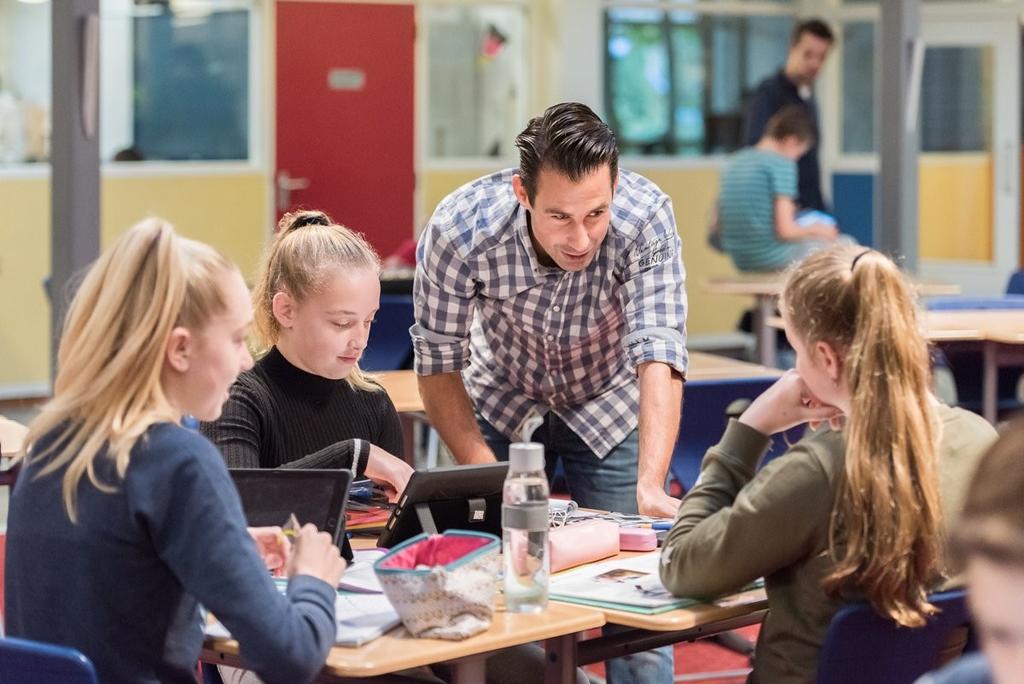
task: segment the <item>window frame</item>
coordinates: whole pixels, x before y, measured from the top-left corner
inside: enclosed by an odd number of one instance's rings
[[[248,159],[241,160],[159,160],[132,162],[119,162],[103,158],[101,149],[101,173],[103,177],[146,177],[176,175],[232,175],[242,173],[266,172],[269,166],[274,138],[273,123],[273,100],[272,75],[268,70],[268,52],[273,44],[272,29],[266,15],[268,0],[240,0],[237,8],[249,10],[248,43],[249,49],[248,62]],[[0,179],[50,178],[50,160],[0,165]],[[122,92],[131,93],[133,86],[130,66],[125,72],[129,80],[121,85]],[[100,130],[102,136],[103,104],[101,99],[100,106],[101,125]],[[126,54],[133,55],[134,44],[129,43]]]

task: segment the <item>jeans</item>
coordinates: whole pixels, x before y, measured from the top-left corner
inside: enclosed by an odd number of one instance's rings
[[[580,507],[627,513],[638,513],[636,491],[638,460],[638,433],[635,429],[603,459],[597,458],[591,450],[559,417],[549,411],[540,427],[533,433],[532,440],[544,444],[548,479],[552,478],[559,461],[561,461],[571,497]],[[671,684],[674,674],[673,652],[671,645],[606,661],[607,684]],[[477,417],[484,439],[500,461],[507,460],[510,440],[481,417]],[[630,629],[608,624],[603,631],[607,635]]]

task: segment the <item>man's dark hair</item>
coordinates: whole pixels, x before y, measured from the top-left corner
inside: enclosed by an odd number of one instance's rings
[[[816,128],[813,120],[804,106],[797,104],[791,104],[783,107],[768,120],[765,129],[765,135],[775,140],[782,140],[791,136],[795,137],[802,142],[814,143],[817,133]]]
[[[823,21],[817,18],[813,18],[798,23],[794,28],[791,35],[791,46],[795,46],[800,40],[804,33],[808,33],[829,43],[834,43],[835,38],[833,33],[829,26]]]
[[[531,204],[535,199],[539,174],[546,167],[565,175],[573,182],[577,182],[603,165],[608,164],[612,184],[617,176],[618,162],[618,150],[615,134],[587,105],[569,102],[550,106],[541,116],[531,119],[525,129],[516,137],[515,144],[520,152],[519,174]]]

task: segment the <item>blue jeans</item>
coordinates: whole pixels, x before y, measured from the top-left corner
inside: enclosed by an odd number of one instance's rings
[[[533,434],[532,440],[545,445],[546,469],[550,481],[561,460],[571,498],[582,507],[628,513],[637,513],[636,489],[638,462],[638,433],[635,429],[603,459],[597,458],[591,449],[558,417],[549,411],[541,425]],[[607,684],[669,684],[673,681],[674,667],[672,646],[667,646],[606,661]],[[477,420],[485,440],[500,461],[507,460],[510,440],[478,415]],[[609,624],[603,630],[606,636],[629,629]]]

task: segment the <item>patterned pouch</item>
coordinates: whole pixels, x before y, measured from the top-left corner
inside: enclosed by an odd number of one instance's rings
[[[416,637],[461,640],[485,630],[491,625],[499,568],[500,539],[493,535],[467,531],[451,530],[439,535],[421,534],[395,547],[374,564],[374,570],[385,593],[410,633]]]

